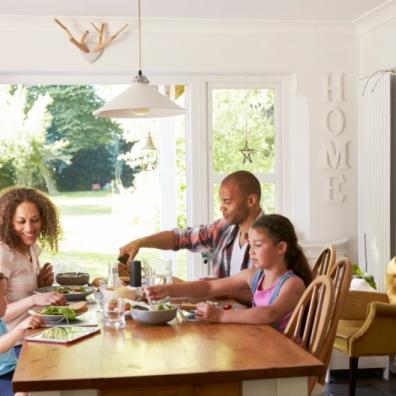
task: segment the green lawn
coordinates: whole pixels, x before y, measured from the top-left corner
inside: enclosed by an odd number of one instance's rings
[[[99,276],[107,276],[108,265],[116,262],[119,247],[136,238],[157,231],[156,225],[152,211],[136,211],[132,195],[113,194],[105,191],[86,191],[82,192],[66,192],[50,197],[59,208],[64,236],[60,244],[59,254],[53,255],[43,251],[40,259],[41,263],[49,261],[54,265],[55,272],[76,270],[89,272],[92,278]],[[178,253],[175,275],[187,280],[187,259],[185,251]],[[155,249],[142,249],[136,259],[144,259],[149,262],[159,258],[159,251]],[[149,213],[149,218],[145,217],[145,213]]]

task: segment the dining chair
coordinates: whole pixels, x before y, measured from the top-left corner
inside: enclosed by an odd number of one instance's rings
[[[336,260],[336,251],[335,246],[331,245],[322,250],[322,251],[316,260],[312,270],[314,278],[317,276],[322,275],[327,275],[331,269],[334,265]]]
[[[356,386],[358,363],[359,357],[368,356],[387,356],[396,354],[396,339],[395,335],[396,323],[396,304],[389,303],[389,299],[386,293],[352,290],[347,293],[347,298],[342,310],[338,326],[334,343],[334,348],[346,354],[349,358],[350,365],[349,374],[349,385],[348,396],[354,396],[356,392]]]
[[[332,280],[327,275],[321,275],[314,279],[304,292],[296,306],[286,327],[284,333],[307,351],[316,357],[319,358],[329,327],[333,310],[335,293]],[[309,380],[308,385],[309,393],[311,393],[315,382]]]
[[[318,357],[325,365],[326,371],[327,371],[330,361],[337,330],[338,323],[344,306],[346,301],[352,277],[352,264],[349,258],[345,257],[335,263],[335,265],[330,269],[328,276],[331,280],[334,286],[334,300],[328,328],[322,345],[321,346]],[[311,388],[315,388],[312,393],[316,395],[323,393],[326,375],[325,373],[319,377],[310,377],[310,384]]]

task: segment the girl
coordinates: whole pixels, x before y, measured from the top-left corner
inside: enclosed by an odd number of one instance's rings
[[[250,286],[253,294],[252,308],[241,310],[228,310],[218,309],[208,303],[198,303],[195,314],[198,318],[209,322],[251,323],[271,324],[280,331],[283,331],[294,308],[307,286],[312,281],[312,273],[305,256],[297,242],[297,238],[293,225],[286,217],[275,214],[263,216],[256,220],[249,232],[250,257],[253,267],[242,271],[232,277],[206,281],[187,282],[183,284],[171,284],[149,287],[148,292],[151,298],[160,299],[167,296],[176,297],[213,297],[226,294],[234,294],[244,289],[246,285]]]
[[[32,316],[19,323],[14,329],[7,333],[5,324],[1,318],[5,315],[7,304],[6,292],[7,288],[3,273],[0,273],[0,396],[12,396],[13,394],[11,381],[16,366],[17,356],[18,352],[13,347],[16,342],[21,340],[24,336],[25,330],[38,327],[41,325],[41,318],[34,316]],[[22,396],[22,393],[17,393],[16,395]]]
[[[27,317],[27,311],[34,305],[40,306],[63,303],[63,295],[54,292],[33,294],[33,288],[52,285],[54,277],[51,265],[47,263],[41,269],[38,259],[41,250],[35,241],[40,240],[42,246],[48,246],[52,251],[56,251],[60,234],[60,228],[57,210],[50,200],[43,193],[31,188],[10,188],[0,192],[0,270],[4,275],[6,280],[8,305],[4,317],[9,330]]]

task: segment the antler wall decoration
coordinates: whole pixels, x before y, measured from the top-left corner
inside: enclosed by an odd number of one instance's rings
[[[66,26],[59,20],[56,18],[53,20],[66,32],[68,36],[70,41],[81,51],[86,59],[90,62],[95,62],[102,53],[105,48],[121,33],[129,26],[126,24],[122,27],[115,33],[111,35],[108,35],[107,27],[107,23],[101,23],[100,28],[91,21],[91,24],[95,30],[98,37],[96,41],[88,41],[88,37],[91,31],[86,30],[82,35],[79,41],[75,38]]]

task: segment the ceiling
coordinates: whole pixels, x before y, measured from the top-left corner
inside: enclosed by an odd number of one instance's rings
[[[283,21],[307,21],[352,22],[388,3],[396,0],[141,0],[142,6],[142,16],[152,18],[186,18],[209,19],[255,19]],[[55,16],[135,17],[137,13],[137,0],[4,0],[0,0],[0,15]]]

